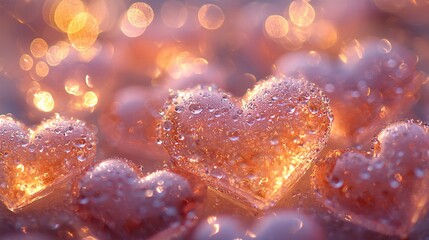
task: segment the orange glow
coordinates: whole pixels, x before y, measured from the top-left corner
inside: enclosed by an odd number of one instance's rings
[[[25,71],[30,71],[33,66],[33,60],[31,56],[27,54],[22,54],[19,61],[20,68]]]
[[[128,18],[126,13],[122,18],[121,20],[120,27],[123,34],[128,37],[132,38],[137,37],[141,35],[145,32],[146,28],[145,27],[141,28],[136,27],[130,23]]]
[[[225,17],[224,13],[220,7],[216,5],[212,4],[205,4],[199,9],[198,14],[198,18],[201,25],[202,26],[207,29],[212,30],[217,29],[221,27],[225,19]]]
[[[99,31],[98,22],[91,14],[84,12],[76,15],[71,22],[68,28],[68,37],[74,48],[80,51],[86,50],[92,46],[96,40],[98,36]]]
[[[323,49],[324,49],[328,48],[332,46],[336,43],[338,38],[337,31],[335,27],[331,22],[324,20],[319,20],[321,21],[316,21],[312,26],[310,39],[311,43],[312,43]]]
[[[147,4],[143,2],[136,2],[131,5],[126,14],[128,20],[131,25],[138,28],[145,28],[150,25],[154,17],[154,13],[151,7]]]
[[[73,95],[78,96],[82,94],[80,90],[80,86],[78,82],[73,80],[70,80],[70,79],[65,82],[65,86],[64,87],[67,93]]]
[[[47,76],[49,73],[49,67],[46,63],[46,62],[41,61],[37,63],[35,67],[36,73],[38,76],[43,78]]]
[[[48,49],[48,45],[45,40],[44,40],[40,38],[36,38],[31,42],[30,46],[30,50],[32,54],[35,58],[40,58],[46,55]]]
[[[302,27],[308,26],[313,23],[313,22],[315,18],[315,12],[313,8],[307,1],[301,0],[296,0],[291,3],[289,7],[289,15],[292,22],[296,25]]]
[[[47,63],[51,66],[56,66],[60,64],[63,58],[63,55],[60,47],[56,45],[49,47],[46,57],[46,59]]]
[[[271,15],[266,19],[265,24],[265,30],[269,37],[274,38],[281,38],[285,37],[288,32],[289,28],[289,25],[287,20],[283,17],[279,15]]]
[[[83,106],[86,108],[91,108],[96,106],[98,102],[98,98],[96,94],[94,92],[90,91],[88,92],[86,92],[83,97]]]
[[[51,112],[54,108],[55,105],[54,100],[52,96],[49,92],[45,91],[40,91],[34,94],[33,102],[36,107],[41,111],[46,112]]]
[[[67,32],[74,29],[69,29],[69,26],[75,17],[86,10],[85,4],[80,0],[62,0],[57,6],[55,10],[54,16],[54,20],[56,24],[56,25],[61,31],[66,32]]]

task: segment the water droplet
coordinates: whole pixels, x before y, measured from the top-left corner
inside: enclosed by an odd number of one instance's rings
[[[279,141],[278,137],[272,137],[270,140],[270,144],[272,145],[276,145],[280,142]]]
[[[89,199],[87,198],[83,198],[79,200],[79,204],[84,205],[88,204],[89,203]]]
[[[390,187],[393,188],[398,188],[400,186],[400,182],[399,182],[395,180],[391,180],[390,183]]]
[[[421,178],[423,177],[425,173],[424,172],[421,168],[415,168],[414,170],[414,174],[416,177]]]
[[[233,141],[238,141],[239,139],[239,131],[232,131],[234,132],[230,132],[226,133],[228,134],[230,140]]]
[[[364,180],[366,180],[370,178],[370,173],[366,171],[360,173],[360,178]]]
[[[195,114],[200,114],[203,110],[202,106],[199,104],[193,104],[195,103],[189,105],[189,110],[192,112],[190,113],[197,115]]]
[[[164,130],[166,131],[170,131],[172,128],[172,122],[168,120],[166,120],[163,125]]]
[[[175,110],[178,114],[179,113],[183,112],[184,108],[183,106],[175,106]]]
[[[332,187],[337,189],[342,187],[344,185],[344,181],[339,178],[335,176],[331,176],[331,177],[327,179]]]
[[[75,139],[77,140],[73,141],[73,144],[75,147],[82,148],[86,146],[87,142],[85,138],[80,138],[82,139]]]
[[[79,154],[77,157],[78,161],[82,162],[86,160],[87,158],[85,154]]]

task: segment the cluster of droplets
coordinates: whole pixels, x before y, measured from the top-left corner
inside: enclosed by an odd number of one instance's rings
[[[11,117],[2,115],[0,118],[2,144],[1,145],[1,174],[3,185],[1,193],[2,199],[9,209],[14,210],[30,203],[36,199],[41,197],[39,193],[59,182],[71,175],[80,171],[86,166],[90,164],[95,157],[96,147],[96,139],[94,131],[83,122],[78,120],[68,119],[58,116],[51,119],[47,120],[34,129],[27,129],[22,123],[18,122]]]
[[[337,150],[329,152],[313,171],[313,184],[320,198],[327,207],[342,217],[348,216],[351,221],[376,231],[389,235],[406,236],[418,219],[422,216],[421,211],[429,201],[424,192],[427,192],[429,153],[427,149],[429,142],[428,128],[420,122],[412,121],[393,123],[379,133],[374,142],[373,154],[355,150]]]
[[[421,88],[425,78],[415,70],[419,59],[415,54],[399,45],[391,42],[386,39],[360,41],[355,40],[351,41],[338,56],[338,59],[334,60],[329,56],[314,51],[308,52],[299,52],[286,55],[277,61],[277,72],[293,76],[304,77],[315,83],[326,92],[331,101],[331,106],[336,119],[333,126],[333,139],[350,139],[352,143],[360,143],[368,139],[385,124],[397,117],[398,113],[411,106],[415,101],[415,95]],[[337,144],[344,145],[350,142],[339,140]]]
[[[189,224],[194,221],[195,213],[205,195],[205,187],[197,180],[189,176],[185,177],[173,172],[161,171],[144,176],[139,171],[136,166],[129,162],[119,159],[109,159],[99,163],[90,169],[76,181],[74,189],[74,196],[77,213],[85,219],[95,219],[105,225],[121,238],[148,238],[165,230]]]
[[[272,77],[260,82],[241,99],[235,99],[229,94],[213,87],[198,87],[182,91],[173,92],[162,112],[163,118],[158,128],[160,141],[170,155],[175,166],[198,175],[204,179],[214,188],[227,193],[257,208],[262,208],[279,199],[285,189],[291,186],[308,167],[312,160],[326,143],[329,134],[332,118],[328,98],[314,85],[303,79]]]

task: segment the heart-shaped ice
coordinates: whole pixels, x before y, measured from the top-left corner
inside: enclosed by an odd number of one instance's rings
[[[9,116],[0,115],[0,179],[1,183],[0,188],[0,195],[2,200],[9,209],[12,210],[22,207],[43,196],[49,192],[49,187],[58,183],[77,172],[92,162],[95,157],[96,149],[96,139],[94,131],[90,128],[83,121],[60,117],[59,115],[43,122],[33,130],[26,127],[21,123]]]
[[[161,139],[175,166],[183,170],[194,173],[206,181],[209,186],[241,202],[259,209],[267,207],[277,201],[308,168],[320,150],[325,146],[330,130],[332,118],[328,100],[321,90],[304,79],[271,77],[265,81],[261,81],[241,99],[234,99],[229,94],[210,87],[199,87],[174,93],[166,106],[163,118],[159,128]]]
[[[413,226],[424,213],[429,199],[428,193],[429,189],[429,131],[427,127],[413,122],[399,122],[388,126],[376,137],[373,154],[370,154],[355,150],[338,150],[330,152],[315,168],[313,174],[313,185],[325,206],[334,212],[338,216],[375,231],[389,235],[406,236]]]
[[[398,116],[403,111],[407,110],[415,101],[424,79],[416,70],[416,66],[418,59],[415,54],[398,44],[392,43],[385,39],[361,42],[354,41],[348,45],[336,60],[324,54],[320,54],[316,52],[287,54],[277,62],[278,72],[293,76],[304,76],[324,90],[331,101],[331,105],[335,119],[333,126],[332,134],[339,144],[349,146],[355,143],[361,143],[372,137],[374,132],[378,132],[385,124]]]
[[[74,197],[78,214],[86,220],[97,220],[114,232],[119,239],[146,239],[156,234],[161,239],[169,239],[182,231],[194,223],[195,212],[205,198],[206,188],[200,181],[190,175],[186,177],[176,173],[165,171],[161,171],[145,176],[138,170],[136,166],[124,160],[116,159],[108,159],[94,166],[75,182]]]

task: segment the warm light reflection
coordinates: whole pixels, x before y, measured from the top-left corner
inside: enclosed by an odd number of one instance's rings
[[[39,77],[43,78],[47,76],[49,73],[49,67],[46,63],[46,62],[41,61],[37,63],[35,67],[36,73]]]
[[[211,30],[217,29],[221,27],[225,19],[225,16],[222,10],[219,6],[212,4],[205,4],[199,9],[198,14],[198,19],[200,24],[205,28]]]
[[[141,28],[137,27],[136,27],[129,22],[129,18],[128,20],[127,14],[124,14],[121,19],[120,23],[120,27],[123,34],[128,37],[133,38],[137,37],[141,35],[145,32],[146,28],[144,27]]]
[[[380,52],[388,54],[386,53],[388,53],[392,50],[392,46],[389,40],[385,39],[381,39],[378,44],[377,47],[377,48]]]
[[[315,22],[312,26],[311,31],[310,42],[315,45],[323,49],[329,48],[330,47],[334,45],[337,41],[338,35],[337,36],[337,31],[335,27],[331,22],[324,20],[320,20]]]
[[[86,10],[85,4],[80,0],[62,0],[57,6],[55,10],[54,16],[54,20],[56,24],[56,25],[61,31],[66,32],[67,32],[75,29],[69,29],[69,26],[75,17]]]
[[[46,59],[47,63],[51,66],[55,66],[59,65],[62,60],[62,54],[60,50],[60,47],[56,45],[49,47],[46,57]]]
[[[75,16],[71,22],[68,28],[68,38],[74,48],[80,51],[86,50],[92,46],[98,37],[99,31],[98,21],[89,13],[84,12]]]
[[[162,5],[161,10],[161,18],[165,25],[172,28],[180,28],[186,23],[188,16],[188,11],[186,7],[182,2],[174,0],[169,0],[171,1],[167,1]]]
[[[27,71],[31,70],[31,69],[33,66],[33,60],[31,56],[27,54],[22,54],[19,61],[19,65],[22,70]]]
[[[266,19],[265,24],[265,30],[269,37],[274,38],[281,38],[285,37],[288,32],[289,28],[289,25],[287,20],[283,17],[279,15],[271,15]]]
[[[98,102],[98,98],[96,94],[94,92],[90,91],[88,92],[86,92],[83,97],[83,107],[87,108],[91,108],[96,106]]]
[[[53,110],[55,105],[54,100],[52,96],[49,92],[45,91],[40,91],[34,94],[33,102],[36,107],[41,111],[45,112],[49,112]]]
[[[150,25],[154,17],[154,13],[151,7],[147,4],[143,2],[136,2],[131,5],[126,14],[128,20],[131,25],[137,28],[145,28]]]
[[[338,56],[342,62],[347,63],[345,64],[349,63],[356,62],[363,58],[364,49],[365,50],[358,40],[355,39],[351,41],[351,42],[348,46],[348,47],[342,50],[342,54],[341,52]]]
[[[64,87],[67,93],[73,95],[78,96],[82,94],[82,92],[80,90],[80,86],[78,82],[74,80],[70,80],[70,79],[65,82],[65,86]]]
[[[292,22],[296,25],[301,27],[308,26],[314,21],[315,16],[315,12],[313,8],[307,1],[301,0],[296,0],[291,3],[289,7],[289,15]]]
[[[36,38],[31,42],[30,47],[30,51],[35,58],[40,58],[46,55],[48,49],[48,45],[44,39],[38,38]]]

